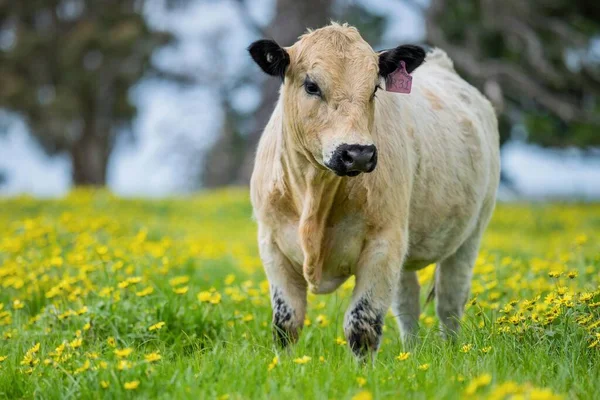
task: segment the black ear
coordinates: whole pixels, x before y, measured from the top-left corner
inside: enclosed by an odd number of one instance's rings
[[[250,45],[248,48],[249,53],[253,59],[261,68],[267,74],[274,76],[279,76],[284,79],[286,69],[290,62],[289,54],[275,42],[271,40],[258,40]]]
[[[383,51],[379,53],[379,74],[385,78],[399,67],[401,61],[405,61],[406,71],[410,73],[423,63],[426,54],[424,49],[422,47],[413,45],[402,45],[392,49]]]

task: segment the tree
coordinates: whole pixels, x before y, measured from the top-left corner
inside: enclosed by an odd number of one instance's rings
[[[582,0],[466,0],[462,1],[432,0],[427,12],[427,34],[429,42],[447,51],[459,72],[469,81],[483,90],[503,113],[500,118],[502,139],[506,141],[511,125],[522,122],[526,125],[530,141],[547,146],[600,146],[600,137],[597,133],[600,126],[600,56],[594,56],[593,43],[600,33],[600,7],[597,2]]]
[[[0,0],[0,105],[21,115],[27,122],[31,132],[49,153],[68,152],[72,160],[74,184],[104,185],[106,178],[106,171],[108,160],[118,134],[126,129],[136,110],[128,98],[129,89],[146,73],[151,70],[150,57],[154,49],[169,41],[170,36],[162,32],[151,31],[140,12],[144,2],[136,0]]]

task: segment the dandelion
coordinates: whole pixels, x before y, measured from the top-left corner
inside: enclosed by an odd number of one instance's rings
[[[460,352],[467,353],[473,348],[473,345],[471,344],[464,344],[461,348]]]
[[[373,398],[372,394],[368,391],[362,391],[353,396],[351,400],[372,400]]]
[[[559,271],[551,271],[548,273],[549,277],[553,278],[557,278],[561,276],[562,273]]]
[[[188,283],[190,279],[189,276],[178,276],[169,280],[169,284],[173,287],[181,285]]]
[[[396,358],[397,360],[404,361],[408,359],[411,355],[411,353],[409,352],[401,352]]]
[[[489,353],[490,352],[492,348],[491,346],[486,346],[488,347],[484,347],[480,349],[481,352],[485,354]]]
[[[319,358],[319,362],[324,363],[326,361],[324,357],[325,356],[320,356]]]
[[[225,279],[224,281],[225,285],[232,285],[236,278],[234,274],[228,274]]]
[[[486,386],[490,384],[492,380],[492,376],[489,374],[483,374],[478,377],[474,378],[465,389],[465,394],[468,396],[472,396],[476,393],[478,389]]]
[[[173,292],[176,294],[182,295],[187,293],[189,289],[188,285],[183,287],[175,288],[174,287]]]
[[[116,357],[123,358],[128,357],[133,351],[133,349],[131,348],[125,348],[123,349],[116,349],[114,350],[114,354],[118,356]]]
[[[154,288],[150,286],[140,291],[137,291],[136,294],[137,297],[144,297],[149,295],[153,293],[154,292]]]
[[[422,371],[426,371],[430,368],[430,364],[426,363],[427,364],[422,364],[417,367],[418,369],[418,370]]]
[[[9,357],[7,356],[0,356],[0,362],[6,361],[5,360]]]
[[[100,385],[103,389],[107,389],[109,387],[110,383],[104,380],[102,380],[101,382],[100,380]]]
[[[311,357],[304,355],[303,357],[297,358],[293,360],[294,363],[301,364],[306,364],[311,361]]]
[[[158,352],[153,352],[148,354],[144,357],[147,362],[150,363],[158,361],[162,358]]]
[[[337,344],[342,346],[347,344],[347,341],[343,339],[344,338],[338,336],[335,341],[336,343]]]
[[[357,377],[356,380],[359,386],[359,387],[363,387],[367,382],[367,380],[363,377]]]
[[[278,364],[279,363],[279,359],[276,355],[276,357],[274,357],[272,361],[268,366],[268,371],[270,371],[274,369]]]
[[[134,390],[138,388],[140,384],[140,381],[138,380],[134,380],[136,381],[132,381],[124,383],[124,388],[127,390]]]
[[[316,319],[317,324],[321,327],[325,327],[329,325],[330,323],[330,322],[326,316],[322,314],[321,314],[317,316]]]
[[[160,330],[161,328],[165,326],[165,322],[162,321],[150,326],[148,329],[150,331]]]
[[[111,347],[116,347],[116,341],[114,337],[109,337],[107,340],[107,344]]]
[[[249,322],[253,320],[254,320],[254,316],[252,314],[248,314],[244,316],[242,320],[245,322]]]
[[[77,374],[82,373],[86,371],[90,368],[90,361],[88,360],[86,360],[82,366],[78,368],[74,371],[74,374]]]
[[[569,271],[567,275],[569,279],[573,279],[577,277],[578,277],[578,272],[576,271]]]
[[[117,365],[117,369],[120,370],[126,370],[130,368],[131,368],[131,363],[127,360],[120,360],[118,364]]]
[[[25,304],[21,301],[19,299],[15,299],[13,302],[13,309],[18,310],[23,308]]]

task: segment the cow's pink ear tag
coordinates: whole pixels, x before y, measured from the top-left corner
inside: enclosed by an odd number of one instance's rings
[[[386,87],[386,91],[398,93],[402,93],[407,94],[411,92],[412,84],[412,76],[406,71],[405,62],[401,60],[399,67],[393,72],[387,76],[385,81]]]

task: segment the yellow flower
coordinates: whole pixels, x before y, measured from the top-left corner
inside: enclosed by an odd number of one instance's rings
[[[270,371],[276,367],[278,365],[279,361],[278,356],[274,357],[272,361],[268,366],[268,371]]]
[[[90,329],[91,328],[91,324],[89,322],[87,323],[83,326],[83,330],[86,331]]]
[[[254,316],[250,314],[247,314],[247,315],[243,317],[243,321],[245,322],[249,322],[253,320],[254,318]]]
[[[363,387],[367,382],[367,380],[363,377],[357,377],[356,380],[359,386],[359,387]]]
[[[153,325],[151,325],[148,329],[149,331],[160,330],[164,325],[165,327],[165,322],[162,321],[157,323]]]
[[[132,381],[124,383],[124,388],[127,390],[134,390],[138,388],[140,384],[140,381],[138,380],[134,381]]]
[[[173,287],[181,285],[186,283],[189,282],[190,278],[187,276],[178,276],[169,280],[169,284]]]
[[[335,341],[336,343],[337,344],[342,346],[347,344],[347,341],[343,339],[344,338],[338,336]]]
[[[353,396],[351,400],[372,400],[373,398],[372,394],[368,391],[362,391]]]
[[[13,301],[13,309],[18,310],[23,308],[25,304],[18,299],[17,299]]]
[[[464,344],[461,348],[460,352],[467,353],[472,349],[473,345],[471,344]]]
[[[490,384],[492,380],[492,376],[489,374],[483,374],[478,377],[474,378],[465,389],[465,394],[468,396],[472,396],[476,393],[479,388],[484,387]]]
[[[8,358],[8,356],[0,356],[0,362],[2,362]]]
[[[419,369],[417,370],[426,371],[429,369],[430,365],[431,364],[425,363],[427,364],[422,364],[417,367]]]
[[[316,321],[319,326],[324,327],[328,326],[330,322],[325,315],[321,314],[316,317]]]
[[[136,296],[140,297],[144,297],[153,293],[154,292],[154,288],[150,286],[140,291],[136,292]]]
[[[221,295],[217,292],[203,291],[199,293],[198,293],[197,297],[200,302],[208,302],[212,304],[216,304],[220,303],[221,299]]]
[[[109,386],[110,385],[109,382],[102,380],[101,382],[100,380],[100,385],[103,389],[107,389]]]
[[[123,349],[115,349],[114,352],[118,357],[123,358],[128,357],[133,351],[133,349],[131,348],[125,348]]]
[[[83,342],[82,338],[77,338],[75,339],[69,343],[69,346],[74,349],[77,348],[81,347],[81,346]]]
[[[304,355],[303,357],[294,359],[293,362],[299,364],[305,364],[311,361],[311,357]]]
[[[236,277],[235,276],[234,274],[228,274],[225,279],[224,283],[226,284],[224,285],[230,285],[234,282]]]
[[[117,366],[117,369],[120,370],[125,370],[130,368],[131,367],[131,363],[127,360],[120,360]]]
[[[319,359],[320,362],[324,363],[326,361],[324,357],[325,356],[320,356]]]
[[[115,347],[116,345],[116,341],[114,337],[109,337],[107,340],[107,344],[111,347]]]
[[[145,356],[145,360],[150,363],[155,362],[161,359],[162,358],[158,352],[153,352],[146,355]]]
[[[78,374],[87,371],[90,367],[90,362],[89,360],[85,360],[84,364],[81,367],[77,368],[74,372],[74,374]]]
[[[403,361],[408,359],[411,355],[411,353],[409,352],[402,352],[395,358],[398,360]]]
[[[188,285],[183,287],[177,288],[172,289],[175,294],[179,294],[182,295],[187,293],[189,289]]]
[[[489,352],[490,350],[491,352],[492,347],[490,346],[486,346],[488,347],[484,347],[479,350],[483,353],[484,353],[484,354]]]

